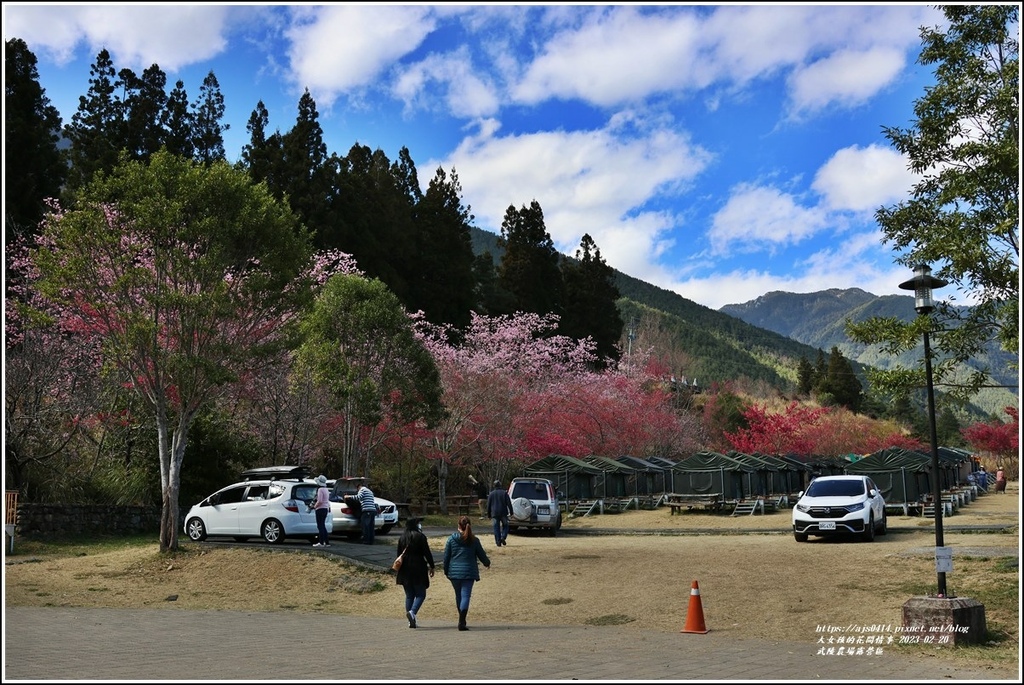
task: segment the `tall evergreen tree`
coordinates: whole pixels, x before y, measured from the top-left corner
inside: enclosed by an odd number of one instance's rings
[[[428,321],[438,324],[449,323],[459,329],[469,324],[473,300],[474,275],[473,270],[474,257],[470,235],[470,224],[473,218],[468,208],[462,205],[461,186],[455,169],[448,177],[442,168],[438,168],[425,194],[416,207],[416,257],[420,264],[414,275],[416,286],[410,293],[410,309],[423,311]]]
[[[797,366],[797,377],[798,381],[797,388],[799,394],[805,396],[809,395],[813,387],[814,373],[814,369],[808,360],[805,356],[801,356]]]
[[[182,81],[178,80],[167,99],[165,120],[166,124],[164,143],[170,153],[192,160],[194,153],[192,138],[193,117],[189,105],[187,92]]]
[[[39,82],[36,57],[22,39],[11,39],[5,43],[4,155],[5,159],[4,190],[4,217],[6,244],[19,235],[36,234],[39,222],[46,210],[45,199],[58,196],[67,172],[64,157],[58,147],[62,122],[58,111],[50,102]]]
[[[563,260],[562,275],[565,288],[564,313],[558,330],[561,334],[577,339],[582,339],[589,336],[595,341],[599,366],[604,366],[606,358],[616,362],[620,356],[619,343],[624,325],[616,304],[620,294],[614,282],[614,271],[603,259],[599,249],[589,234],[584,234],[574,260]]]
[[[327,147],[323,140],[323,132],[318,120],[319,116],[315,102],[307,88],[299,101],[295,126],[282,136],[280,176],[289,204],[305,225],[314,231],[314,243],[321,247],[327,247],[319,237],[319,227],[323,225],[329,211],[328,202],[328,187],[325,169],[327,158]]]
[[[131,159],[146,160],[161,148],[165,141],[168,118],[166,87],[166,74],[154,63],[139,77],[129,69],[122,69],[119,75],[123,91],[121,98],[123,113],[123,133],[121,147],[126,148]]]
[[[282,186],[274,181],[277,175],[272,171],[282,165],[283,154],[280,135],[272,134],[268,137],[269,114],[263,101],[259,100],[246,125],[250,138],[241,151],[241,163],[255,183],[266,181],[271,191],[277,199],[282,199],[284,190]]]
[[[230,129],[230,124],[221,124],[225,111],[224,99],[217,79],[212,69],[203,80],[198,98],[193,107],[193,147],[196,161],[209,165],[216,161],[225,160],[223,140],[223,132]]]
[[[328,239],[318,235],[319,245],[340,249],[353,255],[368,277],[380,279],[397,295],[405,306],[410,306],[410,286],[418,277],[415,273],[411,254],[415,247],[411,238],[414,231],[414,207],[403,183],[394,177],[390,161],[382,151],[355,144],[345,157],[336,160],[337,171],[331,193],[333,199],[331,233]]]
[[[561,316],[563,312],[564,285],[560,268],[560,257],[546,229],[541,206],[534,199],[528,207],[524,205],[518,211],[511,204],[507,209],[502,224],[498,244],[504,251],[504,256],[498,270],[499,284],[514,296],[515,311],[543,314],[551,313]],[[515,312],[496,312],[500,314],[507,314]]]
[[[120,104],[115,95],[118,84],[114,67],[108,51],[102,48],[90,69],[89,88],[85,96],[80,96],[78,108],[71,121],[65,128],[64,134],[70,143],[70,166],[68,184],[73,190],[87,184],[97,171],[109,172],[116,166],[121,145],[121,113]]]
[[[849,361],[843,355],[837,346],[833,346],[829,355],[827,373],[824,385],[825,391],[829,393],[836,404],[843,406],[854,412],[859,411],[863,398],[863,390],[862,385],[856,376],[853,368]]]
[[[514,296],[501,286],[498,275],[494,257],[488,249],[482,253],[475,256],[472,267],[475,285],[472,309],[476,313],[493,316],[503,312],[510,313],[515,311],[515,305]]]

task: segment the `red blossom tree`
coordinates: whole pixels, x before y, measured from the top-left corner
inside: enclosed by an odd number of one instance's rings
[[[1003,465],[1007,472],[1007,477],[1015,479],[1019,477],[1019,409],[1008,405],[1003,409],[1010,419],[1005,422],[995,420],[985,423],[976,423],[961,430],[964,438],[974,451],[989,453],[997,458],[997,465]]]

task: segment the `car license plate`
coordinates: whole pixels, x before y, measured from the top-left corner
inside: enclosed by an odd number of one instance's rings
[[[833,521],[822,521],[824,522],[819,522],[818,526],[819,530],[836,530],[836,523]]]

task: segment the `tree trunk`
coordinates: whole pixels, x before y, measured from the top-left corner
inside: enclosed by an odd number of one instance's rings
[[[446,490],[447,477],[449,469],[448,464],[444,459],[437,459],[438,486],[439,506],[442,515],[448,515],[447,499]]]

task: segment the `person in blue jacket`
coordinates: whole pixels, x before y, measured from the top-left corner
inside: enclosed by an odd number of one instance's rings
[[[468,630],[467,617],[474,583],[480,579],[478,560],[486,568],[490,568],[490,561],[479,539],[473,533],[470,518],[466,516],[461,516],[458,523],[458,530],[450,535],[446,542],[443,559],[443,571],[453,586],[459,619],[458,630],[463,631]]]

